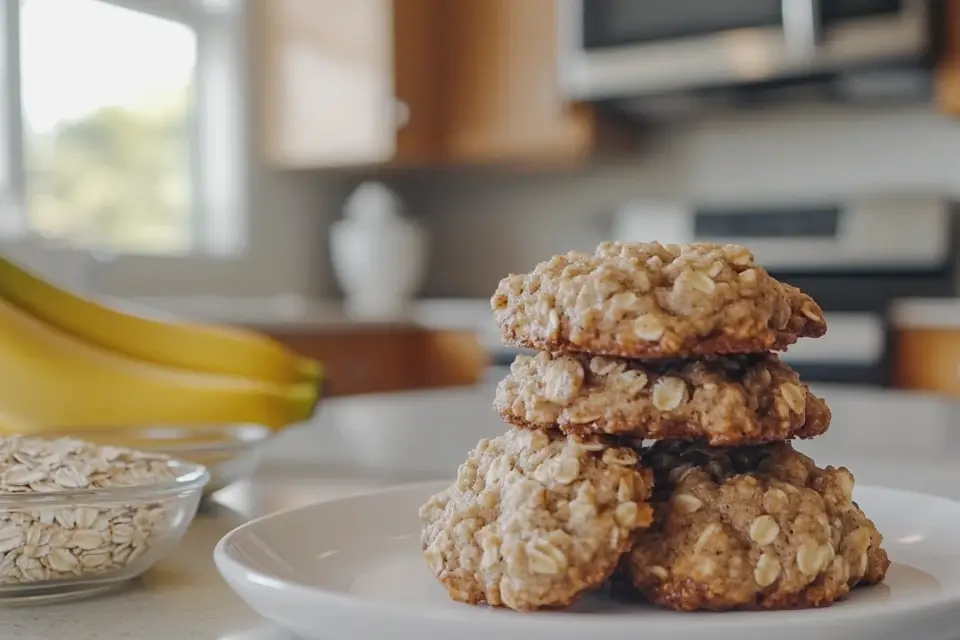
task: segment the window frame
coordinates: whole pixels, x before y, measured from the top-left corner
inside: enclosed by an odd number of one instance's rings
[[[248,93],[247,22],[248,0],[95,0],[103,3],[187,25],[196,33],[197,59],[194,81],[194,104],[190,114],[190,173],[192,196],[190,243],[184,252],[168,253],[137,252],[124,250],[109,251],[115,262],[167,262],[173,259],[220,259],[240,256],[247,248],[249,221],[249,163],[250,155]],[[15,242],[31,236],[26,198],[26,176],[23,159],[23,126],[20,77],[20,0],[0,0],[0,38],[5,44],[0,51],[0,132],[0,242]]]
[[[0,89],[0,176],[0,238],[18,239],[27,233],[27,220],[24,207],[24,180],[22,142],[22,126],[20,84],[19,0],[0,0]]]

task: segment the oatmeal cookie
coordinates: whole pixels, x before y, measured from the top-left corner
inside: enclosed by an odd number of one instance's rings
[[[652,243],[604,242],[593,254],[571,252],[538,264],[531,273],[509,276],[501,281],[490,302],[505,344],[555,352],[576,352],[631,358],[654,358],[758,352],[783,349],[803,337],[819,337],[827,331],[821,308],[801,290],[776,280],[754,262],[753,255],[743,246],[700,243],[681,246]]]
[[[570,604],[581,592],[601,585],[617,566],[620,559],[630,548],[633,532],[650,524],[653,510],[647,503],[652,487],[652,472],[639,468],[635,450],[608,446],[599,442],[580,442],[557,433],[512,429],[502,436],[481,442],[459,469],[457,481],[445,491],[431,498],[419,511],[423,523],[422,544],[427,564],[455,600],[473,604],[484,603],[519,610],[560,607]]]
[[[801,383],[796,373],[773,354],[705,358],[699,361],[667,360],[641,361],[582,355],[553,355],[542,351],[534,357],[519,355],[512,365],[510,374],[498,385],[494,406],[507,422],[526,428],[558,427],[568,434],[602,433],[660,440],[702,440],[714,446],[752,444],[818,436],[828,430],[831,414],[825,402]]]
[[[657,482],[654,525],[636,536],[634,548],[624,562],[624,572],[638,593],[652,602],[680,610],[777,609],[827,606],[847,595],[860,581],[877,582],[884,578],[889,562],[881,546],[882,536],[852,500],[853,476],[844,468],[818,468],[811,459],[784,443],[726,450],[713,450],[682,444],[657,443],[643,454],[645,462],[654,466]]]

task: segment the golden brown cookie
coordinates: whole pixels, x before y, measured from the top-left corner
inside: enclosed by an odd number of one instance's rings
[[[716,447],[760,443],[818,436],[828,430],[831,414],[825,402],[801,383],[796,373],[772,354],[707,358],[700,361],[671,360],[641,361],[582,355],[557,355],[541,352],[534,357],[518,355],[508,376],[498,385],[494,406],[507,422],[527,428],[558,427],[568,434],[614,434],[649,439],[680,440],[702,440]]]
[[[652,487],[652,472],[638,468],[638,456],[632,449],[609,447],[597,442],[581,443],[556,433],[513,429],[502,436],[481,442],[459,469],[457,481],[445,491],[431,498],[421,509],[422,543],[427,563],[453,599],[472,604],[482,603],[522,610],[568,606],[581,592],[600,586],[616,568],[623,554],[629,550],[633,533],[651,522],[652,510],[647,503]]]
[[[575,352],[631,358],[656,358],[758,352],[783,349],[803,337],[820,337],[827,331],[821,308],[803,292],[770,276],[743,246],[700,243],[682,246],[653,243],[604,242],[593,254],[571,252],[538,264],[531,273],[509,276],[501,281],[490,303],[505,344],[555,352]]]
[[[679,610],[779,609],[827,606],[846,596],[860,581],[877,582],[883,579],[889,564],[878,530],[852,500],[853,476],[844,468],[818,468],[812,460],[783,443],[726,450],[700,448],[686,444],[657,443],[644,453],[644,462],[654,466],[657,482],[654,525],[636,535],[634,548],[624,562],[624,571],[635,590],[649,601]]]

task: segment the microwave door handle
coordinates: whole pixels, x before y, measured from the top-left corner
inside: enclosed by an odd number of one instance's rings
[[[787,53],[791,61],[806,64],[812,61],[821,38],[822,26],[819,0],[781,0],[781,4],[784,34]]]

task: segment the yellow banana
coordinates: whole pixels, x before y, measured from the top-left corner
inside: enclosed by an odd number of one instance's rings
[[[86,343],[43,322],[6,301],[0,299],[0,409],[29,425],[33,433],[53,429],[90,429],[169,424],[186,425],[205,425],[243,422],[261,424],[276,429],[310,418],[317,402],[317,389],[313,383],[282,385],[236,377],[188,372],[131,359]]]
[[[0,437],[19,434],[28,432],[33,429],[27,426],[27,423],[4,411],[0,410]]]
[[[108,350],[152,363],[204,373],[232,375],[281,384],[303,382],[316,383],[323,374],[318,362],[295,353],[264,335],[239,328],[182,321],[160,320],[122,311],[74,294],[58,287],[0,256],[0,297],[64,332]]]

